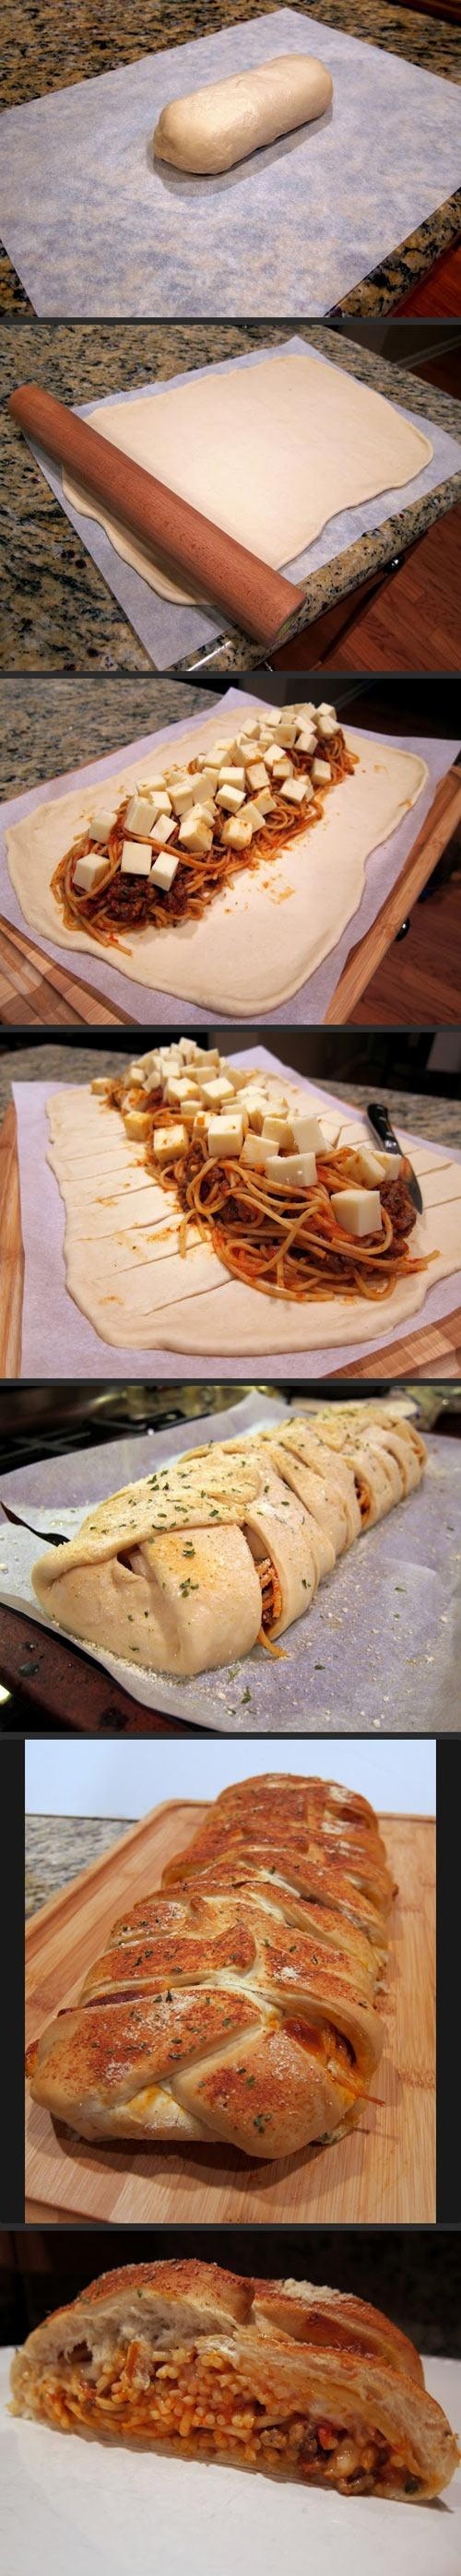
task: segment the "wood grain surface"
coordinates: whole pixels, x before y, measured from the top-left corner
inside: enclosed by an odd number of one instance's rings
[[[90,2144],[54,2127],[47,2113],[28,2098],[26,2117],[26,2218],[66,2221],[168,2225],[275,2222],[317,2224],[434,2223],[435,2214],[435,1826],[432,1819],[388,1816],[379,1820],[399,1891],[394,1903],[383,2013],[385,2033],[383,2056],[374,2079],[374,2100],[364,2100],[357,2127],[331,2147],[314,2147],[273,2163],[252,2162],[223,2145],[142,2147]],[[175,1800],[151,1812],[34,1917],[26,1932],[27,2035],[30,2042],[60,2008],[76,2000],[85,1973],[103,1946],[116,1916],[158,1884],[163,1867],[203,1819],[207,1807]]]
[[[0,1026],[131,1025],[130,1014],[99,996],[71,966],[54,964],[29,936],[19,931],[0,915]],[[430,811],[392,891],[386,899],[371,929],[350,953],[326,1014],[326,1024],[346,1025],[353,1005],[357,1002],[447,846],[461,817],[461,770],[452,769],[438,787]],[[398,1021],[398,964],[393,1016]],[[420,1017],[415,996],[415,1026]]]

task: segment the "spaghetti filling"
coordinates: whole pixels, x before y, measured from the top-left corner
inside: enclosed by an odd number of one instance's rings
[[[217,782],[207,794],[207,776],[197,758],[188,763],[185,775],[201,815],[194,846],[187,846],[188,815],[176,770],[166,768],[158,785],[159,815],[152,823],[152,837],[137,830],[131,818],[140,800],[155,800],[156,787],[141,786],[137,797],[125,795],[106,833],[104,847],[90,822],[56,867],[50,885],[68,930],[82,928],[101,945],[123,946],[123,933],[199,919],[218,894],[244,870],[256,870],[320,821],[326,793],[354,771],[356,760],[348,749],[334,710],[309,712],[313,744],[309,752],[299,746],[304,710],[284,710],[298,736],[287,749],[279,729],[284,720],[268,710],[271,752],[278,754],[286,773],[282,780],[264,760],[264,725],[255,726],[255,736],[228,747],[220,743],[207,757]],[[287,789],[305,781],[304,801],[292,801]],[[267,783],[252,788],[251,770],[260,766]],[[80,862],[95,861],[87,883]],[[232,789],[232,774],[245,782]],[[327,723],[327,741],[322,740],[321,725]],[[229,805],[219,801],[230,790]],[[319,766],[325,776],[315,777]]]
[[[99,2361],[82,2345],[37,2375],[30,2369],[26,2405],[38,2418],[63,2431],[86,2430],[105,2437],[143,2439],[180,2450],[182,2456],[231,2459],[238,2465],[261,2468],[279,2475],[286,2471],[306,2482],[334,2485],[342,2494],[419,2493],[423,2484],[405,2450],[393,2446],[375,2425],[372,2432],[359,2414],[347,2427],[293,2408],[293,2403],[278,2396],[273,2403],[254,2394],[243,2362],[237,2366],[225,2346],[208,2339],[152,2349],[142,2334]]]

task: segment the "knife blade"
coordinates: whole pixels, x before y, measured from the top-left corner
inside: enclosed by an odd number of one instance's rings
[[[401,1144],[390,1122],[385,1104],[376,1100],[367,1104],[366,1114],[372,1130],[381,1145],[386,1151],[399,1155],[406,1150],[405,1144]],[[410,1163],[409,1174],[405,1177],[409,1193],[418,1212],[423,1212],[423,1199],[418,1179]]]

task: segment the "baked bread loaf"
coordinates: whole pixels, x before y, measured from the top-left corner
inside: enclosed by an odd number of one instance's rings
[[[381,2005],[387,1920],[394,1890],[377,1821],[367,1802],[332,1784],[270,1774],[227,1791],[217,1800],[188,1848],[165,1871],[161,1889],[140,1901],[113,1925],[105,1950],[87,1975],[78,2004],[60,2013],[27,2052],[27,2070],[34,2099],[85,2138],[228,2144],[253,2158],[274,2159],[345,2132],[357,2118],[384,2044]]]
[[[270,1648],[311,1605],[320,1581],[333,1570],[337,1555],[421,1481],[426,1451],[411,1422],[369,1419],[366,1403],[358,1425],[333,1407],[319,1418],[290,1417],[279,1428],[197,1448],[138,1484],[132,1484],[88,1513],[77,1536],[46,1553],[33,1568],[32,1582],[41,1605],[65,1631],[145,1668],[186,1678],[245,1656],[258,1641]]]
[[[60,2429],[115,2442],[134,2441],[184,2457],[212,2459],[357,2494],[425,2501],[445,2488],[458,2465],[458,2447],[442,2409],[426,2392],[420,2358],[407,2338],[374,2308],[353,2297],[293,2280],[252,2280],[193,2260],[142,2264],[103,2275],[73,2302],[35,2329],[11,2367],[12,2412]]]
[[[247,72],[239,73],[171,101],[162,110],[153,137],[154,155],[191,174],[212,175],[222,173],[278,138],[321,116],[331,104],[333,89],[332,77],[323,62],[311,54],[281,55]]]

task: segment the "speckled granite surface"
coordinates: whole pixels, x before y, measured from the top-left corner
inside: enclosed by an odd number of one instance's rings
[[[56,670],[152,670],[152,664],[42,477],[17,424],[4,408],[0,418],[0,473],[4,494],[0,523],[8,588],[8,607],[0,643],[0,668],[5,671]],[[253,349],[279,347],[293,332],[279,323],[111,324],[13,322],[3,328],[2,369],[5,394],[20,382],[37,379],[67,403],[83,403],[154,380],[166,381],[181,371],[238,357]],[[358,540],[304,583],[306,607],[290,622],[289,633],[298,633],[364,579],[385,566],[460,498],[461,478],[457,474]],[[343,338],[340,328],[316,324],[302,332],[304,342],[385,395],[461,439],[461,404],[361,346],[359,323],[357,341]],[[246,670],[260,665],[261,648],[235,631],[174,665],[178,673],[202,668],[211,660],[215,671]],[[308,636],[305,668],[309,667]]]
[[[26,1818],[25,1886],[25,1912],[27,1921],[50,1899],[111,1847],[125,1833],[131,1830],[131,1820],[30,1815]]]
[[[0,1119],[12,1097],[12,1083],[36,1079],[57,1082],[88,1083],[103,1072],[116,1075],[120,1069],[120,1053],[114,1048],[100,1051],[85,1044],[70,1048],[65,1043],[41,1043],[37,1046],[24,1046],[10,1056],[0,1050]],[[379,1082],[379,1096],[384,1100],[393,1125],[424,1135],[437,1143],[461,1147],[461,1119],[459,1105],[455,1100],[386,1087]],[[324,1089],[362,1108],[370,1097],[370,1081],[363,1084],[324,1078],[316,1055],[314,1078],[322,1082]],[[307,1033],[305,1071],[308,1076],[312,1062]],[[247,1031],[243,1042],[249,1047],[257,1037],[257,1032]],[[222,1046],[225,1053],[225,1032]]]
[[[216,32],[216,0],[188,0],[178,13],[177,0],[133,0],[130,29],[114,15],[112,29],[105,25],[102,12],[97,21],[89,0],[70,0],[64,11],[57,9],[56,0],[34,0],[33,25],[24,0],[6,0],[4,23],[7,58],[4,98],[7,106],[20,104],[144,56]],[[453,22],[422,16],[416,11],[390,6],[387,0],[311,0],[305,15],[378,46],[453,82],[461,78],[459,32]],[[461,192],[457,192],[395,249],[395,253],[348,295],[340,307],[345,313],[382,314],[395,308],[412,286],[428,272],[434,261],[457,240],[461,226]],[[0,249],[0,307],[6,312],[31,313],[30,303],[6,255]],[[219,25],[240,25],[247,19],[273,13],[277,0],[220,0]]]
[[[215,693],[166,678],[112,681],[108,690],[103,677],[94,674],[91,679],[29,678],[25,693],[23,681],[0,677],[0,802],[20,792],[25,783],[32,787],[107,752],[109,737],[114,750],[171,724],[214,708]]]

